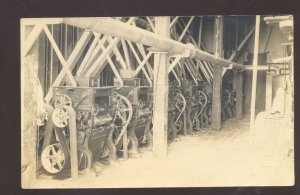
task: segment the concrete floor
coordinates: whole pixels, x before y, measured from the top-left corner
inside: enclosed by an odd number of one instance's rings
[[[142,187],[193,187],[216,186],[267,186],[280,185],[282,186],[293,185],[294,181],[294,163],[293,138],[293,132],[290,127],[285,125],[284,120],[264,119],[258,117],[254,131],[249,132],[249,122],[245,120],[243,121],[229,120],[224,123],[222,131],[216,132],[206,128],[203,132],[187,136],[178,136],[178,140],[170,144],[168,148],[168,156],[164,159],[154,159],[150,148],[142,148],[140,157],[130,158],[126,161],[120,160],[112,165],[105,165],[98,163],[94,166],[98,169],[97,177],[94,171],[82,175],[76,180],[69,179],[61,180],[55,180],[48,176],[43,175],[38,178],[33,187],[38,188],[115,188]]]

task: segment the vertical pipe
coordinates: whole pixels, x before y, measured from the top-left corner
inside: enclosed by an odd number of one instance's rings
[[[260,15],[257,15],[256,18],[255,38],[254,41],[254,52],[253,65],[253,70],[252,75],[253,73],[252,80],[252,84],[251,99],[251,103],[250,120],[250,129],[251,133],[253,133],[253,129],[255,118],[255,111],[256,93],[257,75],[258,54],[259,44],[259,39],[260,21]]]
[[[273,79],[271,74],[269,73],[267,73],[266,78],[266,100],[265,104],[266,103],[265,107],[266,111],[267,111],[271,110],[272,102],[272,81]]]

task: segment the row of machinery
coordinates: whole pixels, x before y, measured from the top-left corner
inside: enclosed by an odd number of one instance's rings
[[[89,169],[93,162],[104,160],[114,161],[127,151],[131,154],[139,153],[139,148],[145,145],[152,146],[152,127],[153,101],[152,88],[148,86],[141,86],[141,80],[137,78],[128,79],[124,79],[124,86],[101,87],[97,78],[93,78],[77,77],[78,87],[73,87],[63,86],[54,88],[54,95],[51,104],[46,106],[46,111],[39,119],[38,133],[39,137],[38,148],[38,154],[43,170],[51,174],[58,174],[65,170],[69,170],[70,166],[71,156],[77,154],[78,168],[79,171]],[[201,131],[211,123],[212,85],[193,85],[187,81],[180,86],[171,84],[169,89],[168,120],[168,136],[169,140],[175,139],[178,134],[190,134],[196,131]],[[223,93],[222,110],[222,116],[223,120],[234,117],[235,113],[235,101],[234,92],[225,89]],[[76,143],[77,149],[77,153],[72,152],[72,143]]]

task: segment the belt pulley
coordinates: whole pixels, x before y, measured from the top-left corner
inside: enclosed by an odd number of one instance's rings
[[[53,111],[49,113],[49,118],[46,130],[45,132],[45,136],[43,145],[43,149],[41,157],[42,164],[45,170],[50,173],[55,174],[60,172],[65,169],[69,167],[70,163],[70,155],[71,157],[70,151],[69,140],[65,137],[68,136],[68,132],[72,131],[76,133],[76,119],[75,121],[76,116],[75,112],[71,106],[70,108],[71,103],[70,98],[65,95],[61,95],[53,102],[55,107]],[[53,135],[54,131],[58,142],[50,145]],[[70,136],[72,136],[71,133],[69,133]]]

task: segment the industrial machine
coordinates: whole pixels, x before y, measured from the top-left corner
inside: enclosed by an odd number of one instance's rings
[[[221,111],[222,116],[222,120],[230,119],[231,118],[235,117],[235,106],[236,104],[235,91],[226,89],[224,89],[222,95],[222,113]]]
[[[210,85],[205,85],[204,87],[203,85],[202,91],[205,95],[207,100],[206,107],[205,105],[201,113],[203,121],[203,127],[208,127],[211,123],[212,106],[212,86]]]
[[[44,134],[41,156],[41,162],[43,167],[48,173],[55,174],[59,173],[69,167],[72,156],[77,154],[78,164],[78,169],[81,170],[89,169],[92,162],[109,157],[110,160],[116,160],[116,147],[119,143],[124,132],[132,116],[132,108],[128,99],[116,92],[114,87],[101,87],[91,78],[77,78],[78,87],[74,87],[62,86],[53,88],[54,95],[52,105],[53,109],[48,114],[48,118]],[[77,151],[73,152],[74,144],[76,145]],[[118,136],[115,135],[117,131]]]
[[[186,101],[180,90],[175,86],[170,86],[169,90],[168,113],[168,136],[173,139],[175,139],[177,135],[177,133],[184,129],[184,112],[186,105]]]
[[[124,96],[129,100],[132,106],[132,110],[133,114],[129,124],[127,128],[128,134],[128,148],[130,153],[139,153],[139,146],[146,144],[152,145],[152,141],[151,137],[152,137],[150,130],[150,126],[152,121],[152,88],[148,86],[141,86],[141,78],[123,78],[124,86],[118,89],[117,91]]]

